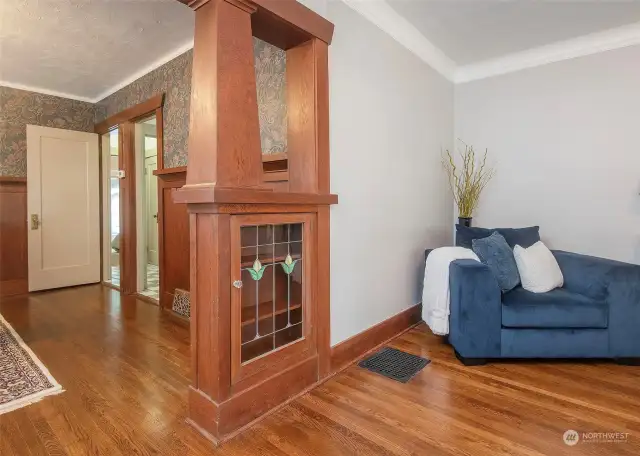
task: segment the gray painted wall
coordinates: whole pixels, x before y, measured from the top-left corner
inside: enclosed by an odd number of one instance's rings
[[[424,248],[449,244],[451,240],[452,200],[440,164],[440,149],[451,145],[453,134],[453,85],[371,23],[340,2],[328,2],[328,19],[336,25],[334,40],[330,48],[331,190],[339,195],[340,201],[331,211],[331,344],[336,344],[420,302]]]
[[[636,263],[640,262],[640,45],[556,63],[505,75],[459,85],[455,89],[456,136],[480,149],[488,148],[491,160],[496,164],[497,174],[484,193],[475,221],[478,226],[511,226],[540,225],[542,239],[552,248],[581,252]]]

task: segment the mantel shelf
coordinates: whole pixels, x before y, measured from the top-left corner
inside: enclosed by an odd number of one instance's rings
[[[174,174],[185,173],[187,172],[187,168],[188,167],[185,166],[181,167],[166,168],[155,170],[153,171],[153,175],[158,176],[160,176],[170,174]]]
[[[199,204],[206,203],[229,204],[281,204],[304,205],[330,205],[338,203],[338,196],[334,194],[297,193],[289,192],[276,192],[269,189],[257,189],[222,187],[212,185],[186,185],[174,193],[174,200],[176,203]]]

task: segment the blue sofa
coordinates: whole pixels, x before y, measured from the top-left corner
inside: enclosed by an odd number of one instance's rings
[[[450,332],[448,339],[460,361],[467,365],[485,364],[488,359],[505,358],[611,358],[622,364],[640,364],[640,266],[562,251],[552,251],[564,276],[564,286],[546,293],[531,293],[519,286],[503,295],[495,278],[486,265],[472,260],[457,260],[450,264]]]

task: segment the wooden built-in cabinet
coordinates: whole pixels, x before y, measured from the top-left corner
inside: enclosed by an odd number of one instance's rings
[[[159,252],[160,274],[159,279],[160,289],[159,305],[168,316],[175,317],[177,322],[186,323],[186,319],[174,313],[172,309],[174,296],[177,289],[189,291],[190,286],[189,263],[189,216],[185,205],[175,203],[172,196],[175,190],[182,187],[186,182],[186,167],[160,169],[154,172],[158,179],[158,208]]]
[[[214,441],[226,440],[268,412],[318,383],[330,373],[329,282],[329,205],[337,203],[337,196],[329,192],[329,136],[328,51],[334,25],[294,0],[197,0],[188,4],[196,11],[188,163],[185,186],[172,192],[175,203],[185,203],[189,214],[192,380],[189,396],[189,422]],[[286,51],[287,153],[263,155],[261,149],[252,35]]]
[[[260,373],[282,370],[285,364],[300,361],[316,354],[312,294],[315,284],[313,253],[314,237],[314,214],[280,214],[276,215],[240,215],[231,217],[231,278],[233,287],[231,297],[231,347],[232,355],[231,374],[233,386]],[[277,352],[278,360],[271,356]]]

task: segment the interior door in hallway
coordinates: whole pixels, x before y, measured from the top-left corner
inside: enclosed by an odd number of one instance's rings
[[[100,244],[99,161],[98,134],[27,125],[27,163],[28,249],[29,290],[32,291],[100,282]]]
[[[157,178],[153,173],[157,168],[157,157],[154,155],[145,157],[145,177],[146,197],[147,243],[147,261],[151,264],[158,266],[158,201]]]

